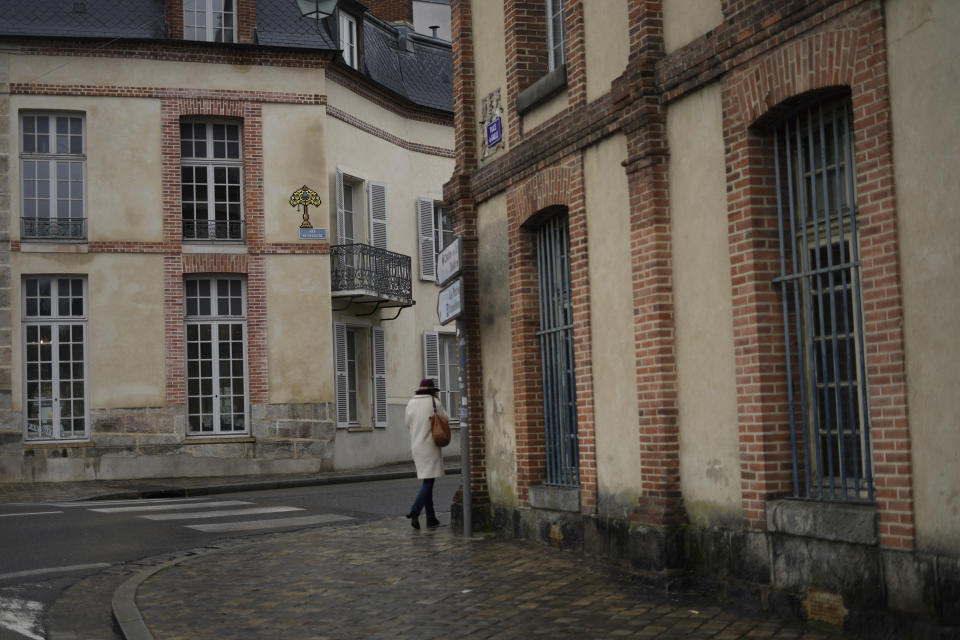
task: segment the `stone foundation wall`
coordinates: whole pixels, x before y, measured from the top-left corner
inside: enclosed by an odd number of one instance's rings
[[[659,588],[695,590],[716,598],[802,620],[835,625],[860,638],[940,638],[960,636],[960,558],[913,551],[895,551],[872,544],[822,539],[780,531],[762,532],[687,525],[666,528],[641,526],[624,518],[606,518],[573,512],[541,509],[513,509],[496,506],[492,509],[477,508],[472,518],[476,529],[488,528],[504,536],[622,561],[638,579]],[[454,525],[462,528],[462,504],[456,503],[452,508]],[[791,529],[781,522],[770,526]]]
[[[237,436],[187,437],[185,417],[181,408],[159,408],[90,410],[91,439],[83,443],[33,443],[24,441],[22,431],[0,431],[0,482],[46,482],[138,478],[237,475],[280,473],[306,473],[332,470],[335,434],[334,407],[326,403],[264,404],[251,406],[251,433]],[[14,412],[9,423],[19,425],[22,417]]]

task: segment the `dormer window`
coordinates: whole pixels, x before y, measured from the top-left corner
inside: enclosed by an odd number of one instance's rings
[[[357,22],[356,18],[349,14],[341,12],[339,16],[340,47],[342,51],[343,58],[346,64],[355,69],[359,68],[358,61],[357,32]]]
[[[184,39],[212,42],[236,42],[236,12],[234,0],[184,0]]]

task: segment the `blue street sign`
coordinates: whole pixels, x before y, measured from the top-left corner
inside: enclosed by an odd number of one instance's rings
[[[303,240],[327,240],[327,229],[323,228],[299,228],[299,238]]]
[[[502,138],[501,118],[497,117],[486,125],[487,143],[488,147],[492,147],[501,142]]]

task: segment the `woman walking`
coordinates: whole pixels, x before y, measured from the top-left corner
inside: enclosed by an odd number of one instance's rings
[[[417,472],[417,477],[423,481],[420,489],[408,515],[414,529],[420,529],[419,516],[422,508],[426,511],[426,524],[428,528],[434,528],[440,525],[435,513],[433,501],[433,490],[435,479],[444,475],[442,450],[433,440],[431,426],[431,417],[435,411],[443,417],[447,417],[446,410],[438,399],[438,390],[431,378],[423,378],[415,393],[406,406],[405,423],[410,433],[412,453]]]

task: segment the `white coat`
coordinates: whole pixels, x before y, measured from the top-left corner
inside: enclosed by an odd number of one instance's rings
[[[407,404],[405,414],[405,423],[410,435],[412,454],[419,479],[440,477],[444,475],[442,449],[434,443],[431,430],[431,417],[434,412],[433,400],[436,400],[436,410],[438,414],[448,417],[441,401],[430,395],[415,395]]]

